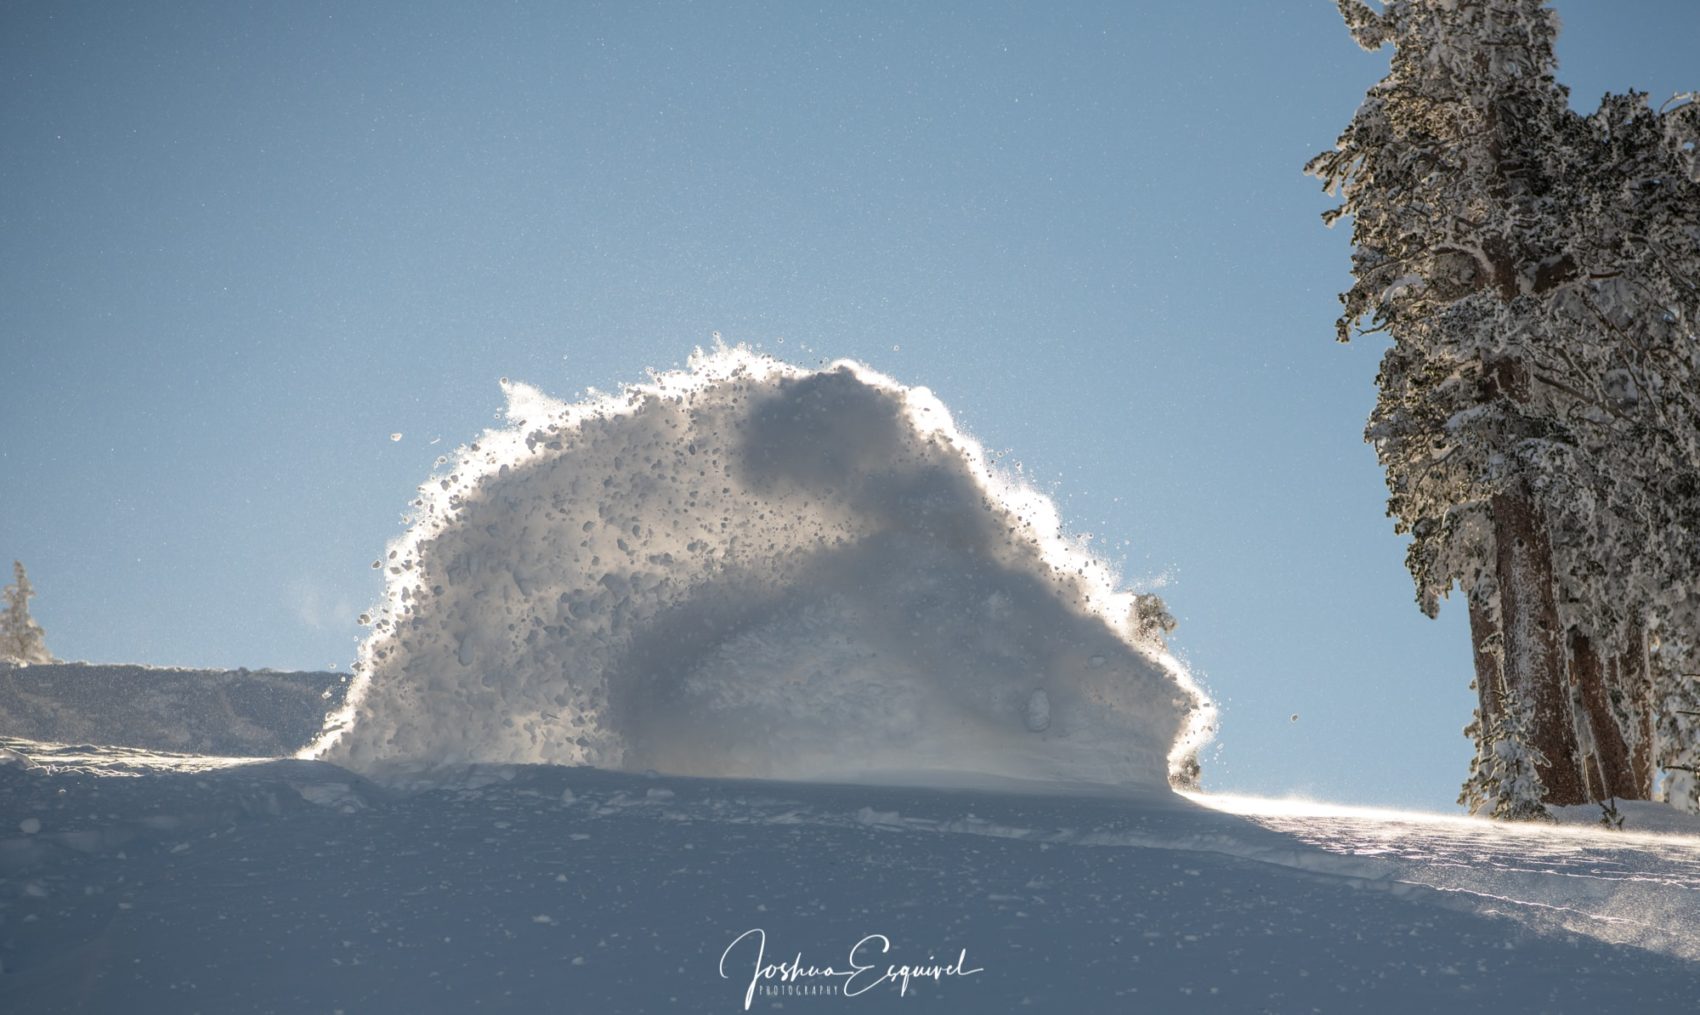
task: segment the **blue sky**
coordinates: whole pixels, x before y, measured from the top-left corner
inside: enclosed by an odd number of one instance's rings
[[[1430,622],[1416,611],[1372,451],[1360,441],[1381,343],[1334,343],[1335,293],[1347,284],[1348,232],[1319,225],[1327,200],[1299,167],[1332,142],[1386,62],[1353,46],[1329,2],[941,4],[294,4],[6,5],[0,26],[0,555],[27,563],[51,649],[65,658],[229,667],[346,668],[380,580],[370,568],[436,456],[494,422],[503,375],[567,396],[678,363],[715,331],[801,363],[850,356],[939,394],[969,430],[1057,497],[1065,518],[1138,583],[1166,578],[1179,649],[1224,706],[1219,748],[1207,756],[1206,785],[1244,793],[1301,792],[1341,801],[1449,807],[1467,766],[1470,662],[1461,600]],[[1699,85],[1700,6],[1683,0],[1559,0],[1561,74],[1583,108],[1608,89],[1641,88],[1658,98]]]

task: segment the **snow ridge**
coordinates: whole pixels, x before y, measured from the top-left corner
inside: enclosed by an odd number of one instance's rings
[[[306,754],[366,771],[394,763],[543,762],[703,775],[829,778],[880,771],[979,772],[1026,778],[1163,786],[1188,770],[1213,724],[1214,707],[1161,643],[1161,628],[1139,624],[1141,598],[1118,588],[1114,571],[1064,534],[1054,505],[1041,494],[989,469],[984,453],[926,388],[909,388],[848,360],[811,372],[741,348],[719,347],[645,383],[569,406],[505,379],[509,424],[462,448],[420,490],[408,531],[387,549],[387,593],[364,644],[347,704]]]

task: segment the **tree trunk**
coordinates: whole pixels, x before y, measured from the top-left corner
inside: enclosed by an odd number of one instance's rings
[[[1468,598],[1470,623],[1479,706],[1478,738],[1490,742],[1501,725],[1503,714],[1503,687],[1499,651],[1493,644],[1499,631],[1488,605],[1473,591]]]
[[[1650,785],[1643,791],[1629,745],[1613,712],[1610,692],[1620,676],[1621,666],[1616,658],[1609,667],[1603,663],[1589,638],[1574,629],[1569,636],[1570,676],[1592,744],[1592,751],[1584,755],[1582,765],[1588,798],[1593,800],[1618,799],[1645,799],[1650,793]]]
[[[1630,765],[1634,780],[1634,793],[1629,799],[1652,800],[1655,772],[1654,696],[1645,627],[1637,623],[1628,649],[1613,661],[1615,684],[1626,701],[1631,721]]]
[[[1507,623],[1503,631],[1483,599],[1472,595],[1469,606],[1477,689],[1480,703],[1481,737],[1492,738],[1503,720],[1507,697],[1530,704],[1532,712],[1528,743],[1547,760],[1537,768],[1544,787],[1543,803],[1561,805],[1610,799],[1651,800],[1655,771],[1652,687],[1644,633],[1610,661],[1602,660],[1591,639],[1577,631],[1560,636],[1552,582],[1550,548],[1539,513],[1524,493],[1497,496],[1493,503],[1501,616]],[[1591,749],[1581,742],[1578,725],[1584,723]],[[1617,719],[1619,710],[1630,718],[1628,728]]]
[[[1524,703],[1529,710],[1528,745],[1542,756],[1535,767],[1544,788],[1543,803],[1554,805],[1578,804],[1587,801],[1569,692],[1565,647],[1555,603],[1551,549],[1542,518],[1526,490],[1496,494],[1491,503],[1495,541],[1502,635],[1501,663],[1505,694],[1511,701]]]

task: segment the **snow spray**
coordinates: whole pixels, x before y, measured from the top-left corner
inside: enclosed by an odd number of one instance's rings
[[[361,770],[392,764],[545,763],[709,776],[853,779],[883,772],[964,773],[1158,787],[1189,766],[1211,727],[1214,707],[1158,639],[1141,634],[1134,594],[1118,590],[1115,571],[1065,534],[1051,500],[995,469],[934,396],[846,360],[813,372],[723,344],[643,383],[567,405],[506,379],[507,422],[447,456],[414,501],[409,527],[378,562],[388,578],[345,705],[306,753]]]

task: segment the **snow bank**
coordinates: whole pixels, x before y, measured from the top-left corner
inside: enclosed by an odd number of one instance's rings
[[[146,749],[224,755],[276,756],[298,751],[321,731],[327,712],[340,705],[348,675],[327,672],[225,671],[82,663],[56,663],[16,667],[0,662],[0,735],[56,743],[119,745]]]
[[[1163,785],[1189,762],[1209,730],[1214,711],[1104,564],[1064,537],[1055,508],[1045,497],[989,470],[983,453],[925,388],[908,388],[849,361],[812,373],[739,348],[721,348],[621,393],[567,406],[505,379],[509,424],[460,449],[421,490],[409,529],[378,563],[389,577],[347,703],[308,753],[365,771],[396,763],[545,762],[699,775],[847,779],[883,771],[988,773],[1024,778]]]

